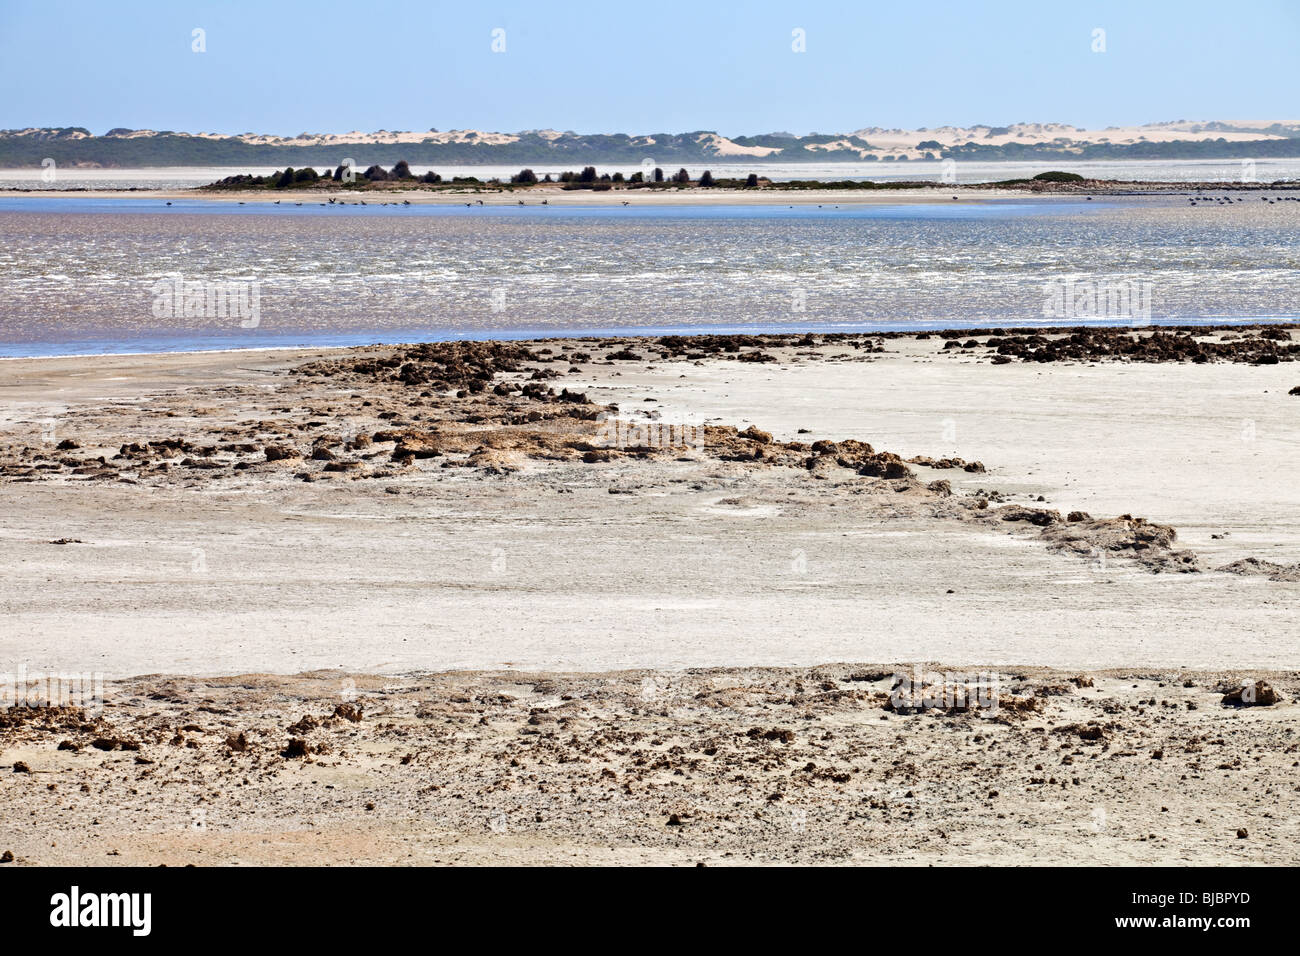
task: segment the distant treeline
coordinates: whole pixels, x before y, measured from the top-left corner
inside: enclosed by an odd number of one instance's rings
[[[653,134],[654,144],[623,134],[595,135],[564,135],[554,140],[529,132],[513,143],[422,143],[311,145],[253,145],[234,138],[206,139],[168,133],[144,137],[113,136],[73,138],[68,134],[85,131],[70,129],[44,135],[0,134],[0,167],[39,166],[47,156],[63,167],[83,163],[112,167],[200,166],[305,166],[333,168],[346,157],[363,165],[394,164],[402,160],[418,165],[637,164],[649,155],[656,161],[677,164],[770,162],[859,161],[856,151],[812,149],[817,145],[847,138],[856,148],[868,148],[868,142],[849,137],[811,136],[796,139],[779,136],[737,137],[739,145],[780,147],[781,152],[768,157],[719,155],[698,141],[701,133]],[[962,145],[943,149],[937,142],[920,144],[927,157],[985,161],[1008,160],[1233,159],[1300,158],[1300,138],[1235,142],[1222,140],[1083,145],[1066,149],[1048,144]]]

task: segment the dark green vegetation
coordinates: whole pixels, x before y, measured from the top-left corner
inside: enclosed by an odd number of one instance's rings
[[[399,161],[391,171],[375,164],[362,172],[354,172],[349,179],[347,167],[341,165],[322,175],[311,167],[296,169],[290,167],[267,176],[243,174],[226,177],[203,188],[212,189],[254,189],[259,188],[278,189],[337,185],[341,187],[364,188],[373,184],[391,182],[411,186],[420,184],[437,185],[443,183],[443,177],[431,171],[417,177],[413,174],[405,161]],[[451,182],[455,184],[478,184],[480,180],[455,178]]]
[[[454,177],[448,180],[432,170],[416,177],[406,160],[401,160],[390,171],[377,164],[349,176],[345,166],[321,174],[311,167],[296,169],[290,167],[267,176],[241,174],[229,176],[202,188],[215,190],[282,189],[301,187],[337,187],[352,189],[389,188],[388,184],[396,184],[403,188],[417,188],[422,186],[469,187],[512,190],[516,188],[558,183],[566,190],[606,191],[618,186],[630,189],[669,189],[691,187],[759,188],[772,183],[753,174],[744,179],[715,179],[709,170],[703,171],[698,180],[692,181],[685,167],[666,181],[661,168],[655,168],[650,181],[639,171],[626,178],[622,172],[600,174],[595,166],[539,178],[531,168],[525,168],[510,177],[508,184],[496,179],[483,181],[475,177]],[[800,188],[833,188],[838,184],[806,184]],[[874,186],[853,182],[851,187]]]
[[[625,177],[622,172],[600,173],[594,165],[539,178],[531,168],[524,168],[504,182],[497,178],[484,181],[472,176],[446,179],[432,170],[416,177],[406,161],[400,161],[389,171],[376,163],[362,172],[349,172],[343,165],[322,174],[312,167],[288,168],[265,177],[246,174],[230,176],[201,188],[212,190],[284,189],[305,187],[365,190],[444,188],[454,191],[512,191],[557,184],[565,191],[584,190],[602,192],[611,190],[756,189],[783,191],[856,191],[926,189],[948,191],[955,187],[949,183],[921,180],[880,181],[862,180],[799,180],[775,182],[751,173],[745,178],[716,178],[706,169],[694,181],[684,167],[668,178],[660,166],[653,169],[648,180],[642,170]],[[1087,179],[1075,173],[1053,170],[1028,178],[966,185],[966,189],[1006,189],[1042,193],[1099,194],[1186,193],[1191,190],[1297,190],[1300,184],[1291,182],[1230,184],[1206,183],[1127,182]]]
[[[402,159],[421,165],[444,164],[639,163],[648,155],[661,163],[699,163],[721,160],[707,131],[676,134],[657,133],[645,136],[564,133],[554,139],[536,132],[519,133],[516,142],[493,144],[478,141],[477,133],[467,134],[465,143],[435,142],[430,138],[420,143],[310,145],[248,143],[234,137],[208,138],[167,131],[136,137],[127,129],[116,129],[95,137],[82,127],[0,131],[0,167],[33,167],[49,156],[61,167],[88,163],[110,167],[193,166],[267,166],[283,164],[332,168],[349,154],[365,164],[391,165]],[[933,139],[918,145],[927,157],[972,160],[1037,160],[1300,158],[1300,129],[1275,125],[1258,131],[1289,138],[1232,142],[1225,139],[1124,144],[1018,144],[990,145],[971,142],[946,148]],[[769,161],[791,162],[878,159],[859,155],[873,144],[856,136],[814,134],[802,137],[780,134],[733,138],[738,145],[780,149],[769,157],[726,156],[727,163]],[[814,148],[842,142],[843,148]]]

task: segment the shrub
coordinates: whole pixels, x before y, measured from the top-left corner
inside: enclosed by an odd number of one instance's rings
[[[1079,182],[1084,181],[1084,177],[1078,174],[1060,171],[1049,171],[1033,176],[1034,181],[1055,182]]]
[[[701,187],[711,187],[715,184],[710,170],[705,170],[701,175],[697,184]]]
[[[538,180],[537,176],[531,168],[524,168],[517,174],[511,177],[511,184],[531,185],[536,184]]]

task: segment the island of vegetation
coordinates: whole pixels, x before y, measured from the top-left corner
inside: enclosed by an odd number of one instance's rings
[[[354,192],[398,192],[417,191],[489,193],[526,191],[697,190],[749,190],[766,191],[953,190],[955,184],[930,180],[806,180],[772,181],[753,172],[744,178],[715,177],[708,169],[693,178],[685,167],[669,174],[662,166],[625,175],[622,171],[601,172],[595,166],[540,176],[528,166],[510,177],[481,179],[474,176],[445,177],[432,170],[417,174],[406,160],[400,160],[389,170],[375,163],[363,171],[343,165],[321,171],[314,167],[288,168],[266,175],[236,174],[199,188],[203,191],[267,191],[298,190]],[[1300,189],[1300,182],[1257,183],[1184,183],[1088,179],[1074,172],[1049,170],[1031,177],[975,184],[962,184],[961,189],[1028,191],[1038,193],[1118,194],[1201,191],[1207,189]]]

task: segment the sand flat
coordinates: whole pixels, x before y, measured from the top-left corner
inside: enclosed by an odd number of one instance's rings
[[[380,673],[466,668],[607,670],[625,667],[811,665],[831,660],[943,660],[955,665],[1294,667],[1299,584],[1223,573],[1153,574],[1127,559],[1086,560],[1053,551],[1018,526],[936,519],[905,496],[864,494],[862,479],[815,480],[799,470],[672,458],[588,464],[528,459],[507,475],[435,468],[368,480],[322,474],[317,482],[295,481],[292,470],[206,482],[185,477],[148,487],[117,481],[57,480],[3,483],[9,516],[0,536],[0,563],[6,572],[0,658],[46,669],[95,670],[117,677],[156,672],[216,675],[248,670],[289,673],[326,666]],[[860,361],[684,362],[585,364],[564,381],[602,401],[658,412],[661,421],[754,423],[781,438],[858,438],[903,455],[956,455],[986,464],[985,474],[917,469],[964,494],[1003,492],[1006,502],[1110,516],[1128,513],[1171,525],[1213,567],[1250,555],[1289,565],[1300,559],[1300,510],[1295,484],[1276,477],[1294,457],[1289,365],[989,364],[938,353],[938,343],[900,338]],[[334,352],[319,350],[20,360],[0,363],[0,385],[14,429],[39,430],[46,414],[58,422],[57,434],[113,448],[134,438],[265,416],[273,404],[301,411],[317,392],[291,382],[284,369]],[[1257,423],[1253,442],[1238,437],[1247,418]]]
[[[0,529],[0,664],[39,707],[0,708],[0,766],[6,767],[0,846],[17,865],[660,864],[1295,864],[1298,580],[1214,570],[1241,555],[1293,560],[1297,508],[1285,470],[1291,365],[1071,362],[990,364],[979,350],[942,350],[939,340],[899,336],[760,346],[774,361],[660,357],[653,339],[34,359],[0,361],[0,489],[7,519]],[[599,446],[590,416],[612,401],[632,426],[702,425],[689,447]],[[490,388],[456,391],[459,362],[495,361]],[[1223,429],[1253,417],[1258,457],[1234,451]],[[1171,520],[1191,526],[1200,554],[1168,536]]]

